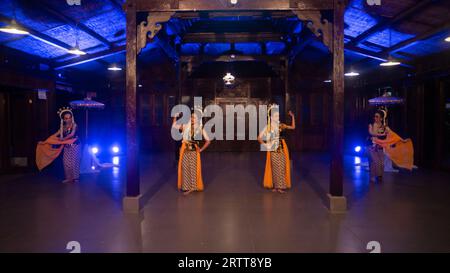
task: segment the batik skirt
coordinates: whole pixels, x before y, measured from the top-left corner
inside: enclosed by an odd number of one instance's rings
[[[79,179],[80,169],[80,164],[81,152],[80,145],[78,144],[72,144],[68,145],[64,145],[63,156],[63,162],[65,175],[66,179],[71,180],[75,180]]]

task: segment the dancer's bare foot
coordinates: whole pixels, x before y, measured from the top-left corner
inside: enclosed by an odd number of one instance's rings
[[[186,196],[193,192],[194,192],[194,190],[191,190],[183,192],[183,195]]]
[[[274,188],[273,187],[272,192],[276,193],[274,192],[277,192],[277,190],[278,189]]]
[[[69,183],[74,181],[71,179],[66,179],[61,182],[63,183]]]
[[[286,193],[287,192],[282,189],[278,189],[278,192],[282,194]]]

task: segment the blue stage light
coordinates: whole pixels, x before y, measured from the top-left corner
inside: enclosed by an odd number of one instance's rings
[[[117,154],[117,152],[118,154],[120,150],[118,146],[113,146],[112,149],[113,153]]]
[[[99,152],[99,148],[97,147],[93,147],[92,146],[91,151],[94,155],[98,153]]]
[[[119,164],[119,157],[118,156],[114,156],[112,162],[113,160],[113,164],[118,166]]]
[[[356,146],[354,149],[355,152],[358,153],[362,150],[361,146]]]

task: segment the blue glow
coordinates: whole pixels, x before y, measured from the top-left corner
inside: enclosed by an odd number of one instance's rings
[[[370,46],[363,43],[359,43],[358,46],[359,47],[363,49],[364,49],[375,52],[380,52],[383,50],[379,47],[375,46]]]
[[[378,32],[371,36],[366,40],[369,42],[385,47],[390,47],[408,39],[415,37],[415,35],[408,34],[396,31],[392,29],[385,29],[385,30]],[[391,38],[391,43],[390,40],[390,36]]]
[[[359,8],[349,7],[346,11],[344,16],[344,20],[347,27],[345,28],[344,33],[348,36],[355,37],[361,34],[365,31],[371,28],[377,24],[377,20]]]
[[[98,154],[99,150],[99,148],[97,147],[93,147],[92,146],[91,151],[94,155],[97,154]]]
[[[119,157],[120,156],[114,156],[112,160],[112,163],[115,165],[119,165],[120,160]]]
[[[356,146],[354,149],[355,152],[358,153],[362,150],[361,146]]]
[[[88,27],[92,29],[97,33],[104,37],[109,41],[113,42],[125,38],[126,32],[125,34],[126,20],[125,15],[122,11],[115,9],[107,12],[103,14],[89,18],[83,22]]]
[[[200,43],[186,43],[181,45],[181,50],[182,54],[191,55],[195,55],[199,53],[201,45]]]
[[[266,51],[268,55],[275,55],[280,54],[284,51],[285,47],[285,44],[282,42],[267,42],[266,45]]]
[[[298,21],[295,26],[293,30],[293,33],[298,34],[302,31],[303,27],[303,23],[300,21]]]
[[[120,150],[118,146],[113,146],[112,148],[112,152],[116,154],[119,153]]]
[[[204,50],[205,54],[212,55],[219,55],[226,51],[230,50],[231,49],[231,45],[227,43],[209,43],[205,45]]]
[[[235,49],[244,53],[242,54],[251,55],[257,55],[262,54],[262,50],[260,45],[258,44],[260,43],[236,43],[235,45]]]

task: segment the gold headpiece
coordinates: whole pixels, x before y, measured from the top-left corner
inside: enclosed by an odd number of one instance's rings
[[[57,112],[60,118],[60,137],[61,141],[63,138],[63,130],[64,126],[63,115],[66,113],[70,113],[72,118],[72,122],[75,124],[75,119],[71,108],[69,107],[61,107]]]
[[[271,131],[271,118],[272,110],[278,107],[278,105],[274,103],[273,104],[269,104],[269,106],[267,112],[267,130],[268,132]]]
[[[72,116],[73,118],[73,113],[71,108],[69,107],[63,107],[59,109],[57,113],[61,119],[63,118],[63,114],[68,113],[70,113]]]

